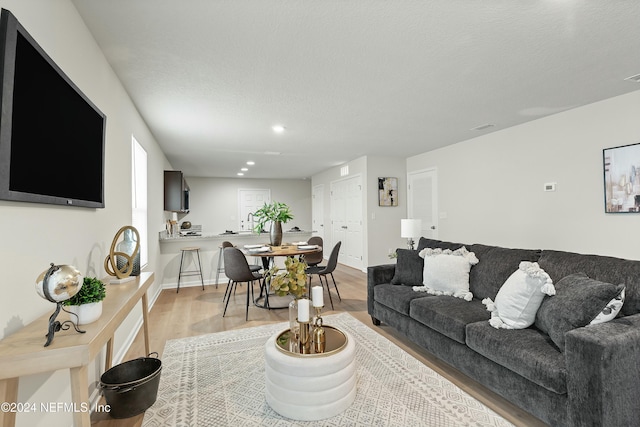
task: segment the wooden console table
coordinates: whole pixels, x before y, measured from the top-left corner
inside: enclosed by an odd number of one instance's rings
[[[138,302],[142,300],[143,328],[145,343],[145,356],[150,353],[148,327],[148,307],[147,290],[153,282],[154,272],[143,272],[132,281],[119,284],[107,285],[107,296],[103,302],[103,313],[97,321],[80,327],[87,333],[78,333],[73,329],[57,331],[52,342],[48,347],[44,347],[51,313],[46,314],[18,331],[0,341],[0,402],[17,403],[19,377],[63,369],[70,369],[71,390],[73,402],[76,408],[88,408],[89,404],[88,388],[88,366],[102,348],[106,345],[105,371],[111,367],[113,352],[113,338],[116,330]],[[86,410],[75,410],[73,414],[75,426],[91,427],[90,412]],[[17,412],[0,411],[0,426],[14,427]],[[64,321],[66,313],[61,312],[57,319]],[[51,312],[56,308],[52,303]]]

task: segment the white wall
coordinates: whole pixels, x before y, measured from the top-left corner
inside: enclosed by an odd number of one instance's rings
[[[389,259],[388,254],[398,248],[406,248],[406,239],[400,238],[400,224],[402,218],[407,218],[407,193],[406,170],[406,160],[399,158],[367,156],[368,187],[367,192],[367,266],[392,263],[394,260]],[[378,177],[398,177],[398,207],[381,207],[378,203],[378,192],[377,181]]]
[[[221,233],[226,230],[239,231],[238,189],[271,189],[271,200],[286,203],[291,208],[294,218],[282,226],[285,231],[295,226],[305,230],[311,230],[311,180],[300,180],[217,178],[185,177],[190,187],[190,213],[179,215],[179,221],[187,220],[200,225],[205,233]]]
[[[406,195],[406,170],[405,159],[389,157],[364,156],[350,162],[329,169],[313,176],[312,180],[313,186],[324,184],[324,212],[325,238],[330,244],[325,243],[325,247],[332,247],[330,220],[331,216],[331,183],[346,178],[361,174],[363,189],[363,219],[364,241],[363,265],[365,269],[371,265],[393,263],[388,257],[389,250],[406,246],[406,241],[400,238],[400,219],[405,218],[407,214]],[[378,207],[378,177],[398,177],[399,203],[397,207]],[[349,166],[349,177],[340,177],[340,171],[343,166]]]
[[[158,270],[159,244],[155,238],[164,225],[162,184],[163,178],[162,171],[170,166],[72,4],[66,0],[0,0],[0,6],[11,11],[52,58],[79,87],[107,116],[105,192],[106,207],[102,209],[90,209],[0,201],[0,221],[2,225],[2,236],[0,240],[0,290],[4,296],[0,301],[0,338],[9,335],[40,316],[54,312],[54,305],[40,298],[34,290],[35,278],[52,263],[74,265],[87,275],[106,277],[103,262],[116,232],[122,226],[131,223],[131,134],[135,136],[148,153],[149,193],[149,271]],[[20,379],[19,402],[71,402],[68,370],[50,374],[36,375]],[[17,426],[72,425],[72,416],[68,413],[52,414],[18,414]],[[116,334],[114,354],[117,358],[122,355],[125,340],[140,321],[140,309],[136,308]],[[103,357],[99,355],[98,362],[89,367],[90,382],[99,379]],[[150,291],[151,296],[160,290],[161,275]],[[43,341],[48,324],[42,323]]]
[[[554,249],[640,259],[637,237],[640,233],[640,214],[605,214],[602,149],[640,142],[640,90],[629,94],[613,98],[493,133],[407,159],[408,172],[437,166],[439,189],[439,211],[447,213],[447,218],[440,220],[439,239],[500,245],[510,247]],[[557,192],[543,192],[543,184],[557,181]]]

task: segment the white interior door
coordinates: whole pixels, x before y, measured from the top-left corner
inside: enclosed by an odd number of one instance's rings
[[[332,248],[339,241],[343,241],[343,247],[346,240],[346,191],[342,181],[331,182],[330,205],[331,219],[331,241],[326,243],[325,244],[325,252],[329,255]]]
[[[422,219],[422,236],[436,239],[438,236],[437,173],[437,169],[429,169],[408,174],[407,184],[408,213],[409,218]]]
[[[361,269],[363,264],[363,239],[362,226],[363,222],[362,213],[362,188],[360,175],[355,177],[331,183],[331,236],[332,242],[325,252],[329,252],[338,241],[342,242],[339,258],[339,262],[355,268]]]
[[[252,230],[253,221],[249,214],[254,212],[265,204],[271,202],[270,189],[238,189],[238,196],[239,206],[238,211],[240,215],[238,219],[238,226],[240,230]]]
[[[313,235],[318,236],[325,240],[324,225],[324,185],[317,185],[312,188],[312,229]]]
[[[345,257],[345,264],[355,268],[361,269],[363,262],[363,239],[362,226],[363,222],[362,209],[362,192],[361,177],[358,176],[345,181],[346,189],[346,246],[343,252]]]

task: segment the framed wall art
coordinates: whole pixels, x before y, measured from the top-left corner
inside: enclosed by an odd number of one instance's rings
[[[640,213],[640,143],[635,144],[603,149],[603,161],[605,196],[605,213]]]
[[[378,184],[379,206],[398,206],[398,182],[397,178],[393,177],[378,177]]]

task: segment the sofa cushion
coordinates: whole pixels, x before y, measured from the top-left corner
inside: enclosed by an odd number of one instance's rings
[[[448,295],[464,299],[470,301],[473,296],[469,291],[469,272],[472,265],[476,264],[478,260],[472,252],[468,252],[466,248],[462,247],[454,251],[438,249],[425,248],[419,253],[424,259],[423,286],[414,286],[413,289],[419,292],[424,292],[435,295]]]
[[[374,291],[374,301],[379,303],[407,316],[409,316],[410,303],[413,299],[420,298],[429,297],[429,294],[414,292],[411,287],[407,286],[384,284],[375,286]]]
[[[422,285],[423,277],[423,268],[424,262],[423,258],[419,256],[419,252],[415,250],[403,249],[396,249],[397,259],[395,273],[390,283],[393,285],[420,286]]]
[[[640,261],[635,261],[596,255],[586,255],[567,252],[544,250],[539,261],[540,266],[549,274],[555,284],[564,277],[576,272],[583,272],[590,278],[604,282],[616,284],[625,284],[625,302],[621,311],[624,316],[640,313]]]
[[[510,330],[492,328],[488,322],[478,322],[467,325],[466,330],[466,345],[478,353],[550,391],[561,394],[567,393],[566,379],[567,375],[564,355],[555,346],[548,336],[535,328],[518,329]],[[491,371],[486,374],[491,375]]]
[[[623,284],[615,285],[592,279],[583,273],[575,273],[567,276],[558,281],[555,286],[556,290],[556,296],[545,297],[536,315],[535,325],[540,330],[547,333],[560,350],[564,351],[565,337],[565,332],[588,325],[609,303],[612,299],[619,295],[624,288]]]
[[[426,326],[462,344],[465,344],[465,328],[467,324],[480,321],[489,321],[490,315],[479,300],[466,301],[449,296],[438,296],[435,297],[415,299],[410,302],[410,317]]]
[[[500,289],[494,302],[488,298],[482,300],[491,314],[490,324],[495,328],[514,329],[522,329],[531,326],[535,320],[536,313],[545,295],[555,295],[555,290],[549,275],[541,269],[537,263],[522,261],[517,269],[507,280]]]
[[[420,251],[426,248],[438,248],[445,249],[456,250],[464,246],[469,246],[462,243],[457,243],[433,239],[429,239],[422,236],[419,240],[417,250]]]
[[[475,253],[479,263],[472,268],[470,274],[470,290],[476,298],[481,300],[485,298],[490,298],[494,300],[500,288],[510,276],[513,272],[517,270],[521,261],[537,262],[542,252],[540,250],[522,249],[512,249],[494,246],[490,246],[479,244],[475,244],[470,247],[471,251]]]

